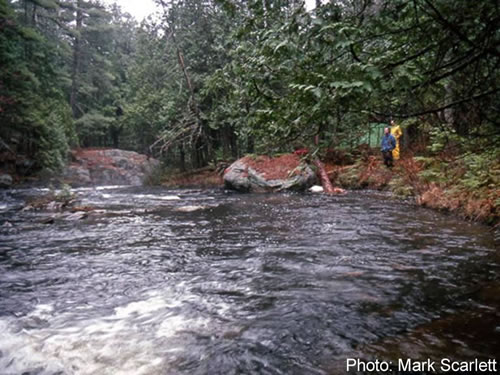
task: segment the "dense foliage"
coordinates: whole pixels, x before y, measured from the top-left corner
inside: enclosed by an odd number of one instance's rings
[[[157,0],[164,10],[161,19],[150,18],[139,24],[117,6],[106,8],[97,0],[0,0],[0,141],[3,152],[21,154],[37,159],[37,167],[56,169],[63,165],[69,147],[78,145],[122,147],[161,156],[171,164],[183,169],[202,166],[219,159],[233,158],[248,152],[286,152],[298,147],[337,148],[354,145],[373,123],[386,122],[391,118],[402,124],[410,141],[426,137],[434,153],[489,152],[498,148],[499,139],[500,77],[500,10],[497,1],[439,0],[344,0],[317,2],[315,10],[306,10],[304,3],[293,0]]]

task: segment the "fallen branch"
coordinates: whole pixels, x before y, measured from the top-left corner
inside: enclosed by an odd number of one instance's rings
[[[316,167],[317,167],[318,171],[321,181],[321,183],[323,187],[323,191],[328,194],[333,194],[337,193],[336,189],[333,186],[330,180],[323,164],[317,157],[313,162]]]

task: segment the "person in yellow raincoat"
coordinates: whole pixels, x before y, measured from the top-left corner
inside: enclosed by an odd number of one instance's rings
[[[394,160],[399,160],[400,158],[400,142],[399,140],[403,133],[399,125],[398,125],[393,121],[395,120],[391,120],[390,125],[391,125],[390,132],[394,137],[396,140],[396,147],[392,150]]]

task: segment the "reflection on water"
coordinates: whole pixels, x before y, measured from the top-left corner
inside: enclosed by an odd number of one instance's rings
[[[48,212],[19,211],[23,197],[38,193],[32,189],[4,194],[0,207],[0,369],[2,374],[248,374],[337,374],[347,358],[449,356],[464,360],[478,357],[493,358],[500,350],[498,305],[499,257],[490,229],[388,199],[384,194],[367,192],[335,197],[305,194],[245,195],[187,190],[113,188],[77,190],[82,204],[94,206],[98,209],[80,222],[57,217],[53,224],[43,224]]]

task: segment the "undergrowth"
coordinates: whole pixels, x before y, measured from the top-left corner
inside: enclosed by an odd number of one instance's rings
[[[381,157],[371,156],[353,165],[343,169],[338,173],[334,182],[342,187],[352,189],[368,188],[391,191],[396,196],[403,198],[414,197],[417,204],[435,209],[453,212],[466,219],[477,221],[493,225],[499,225],[500,208],[500,154],[498,150],[490,150],[479,153],[452,156],[444,151],[435,155],[415,157],[411,156],[406,157],[396,162],[394,167],[391,171],[382,164]]]

